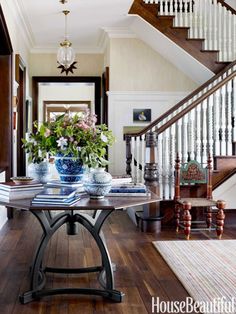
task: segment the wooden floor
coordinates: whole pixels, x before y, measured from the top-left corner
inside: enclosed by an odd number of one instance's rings
[[[176,236],[175,231],[170,229],[162,231],[160,235],[146,234],[138,231],[125,212],[120,211],[112,214],[105,225],[104,230],[112,260],[118,266],[115,274],[116,288],[124,292],[126,296],[123,303],[117,304],[99,297],[71,296],[58,296],[45,298],[40,301],[35,301],[26,305],[21,305],[18,300],[19,293],[29,289],[29,267],[34,249],[41,233],[38,223],[30,212],[16,212],[14,220],[8,221],[0,233],[0,314],[31,314],[35,313],[46,314],[111,313],[122,313],[126,314],[133,313],[151,313],[151,296],[160,297],[160,300],[185,300],[188,294],[171,270],[152,245],[152,240],[170,240],[183,239],[182,235]],[[86,230],[81,227],[78,236],[67,236],[64,229],[59,230],[55,235],[49,245],[45,261],[48,266],[74,267],[99,264],[100,260],[96,246]],[[97,284],[95,274],[73,276],[55,275],[48,276],[47,287],[59,287],[67,285],[69,287],[88,286],[92,287]],[[225,230],[224,239],[236,238],[236,225],[232,224],[230,228]],[[209,235],[196,233],[191,239],[207,239]]]

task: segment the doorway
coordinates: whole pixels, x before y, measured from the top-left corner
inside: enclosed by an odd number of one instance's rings
[[[39,92],[40,86],[40,85],[45,84],[43,85],[56,84],[68,84],[68,85],[73,83],[90,84],[94,86],[93,90],[94,108],[94,113],[97,115],[98,123],[101,123],[101,77],[33,77],[32,80],[32,84],[33,106],[33,121],[40,120],[42,119],[39,115],[40,111],[39,105],[40,106]]]

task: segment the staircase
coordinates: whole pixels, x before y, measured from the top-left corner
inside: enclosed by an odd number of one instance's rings
[[[193,0],[135,0],[128,13],[138,15],[182,48],[213,72],[217,74],[231,62],[236,59],[236,11],[221,0]]]
[[[208,81],[161,116],[154,121],[140,132],[125,135],[126,143],[126,170],[128,174],[131,174],[135,182],[143,182],[145,176],[146,180],[158,182],[160,197],[163,200],[173,199],[174,193],[174,165],[177,152],[184,163],[189,159],[194,159],[203,164],[207,162],[207,157],[209,153],[214,157],[214,167],[215,171],[212,183],[216,186],[225,180],[236,167],[235,149],[236,139],[236,60]]]

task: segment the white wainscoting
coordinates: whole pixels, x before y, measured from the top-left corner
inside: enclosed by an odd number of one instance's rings
[[[113,174],[124,174],[126,171],[126,160],[125,156],[126,154],[125,141],[123,141],[123,126],[146,126],[150,123],[133,123],[133,109],[152,109],[152,121],[157,118],[182,99],[191,92],[141,92],[143,91],[135,92],[124,91],[126,92],[108,92],[108,99],[109,103],[108,110],[109,121],[108,119],[109,128],[113,131],[114,136],[116,137],[116,141],[112,148],[109,149],[109,172]]]
[[[0,206],[0,230],[5,223],[6,223],[7,219],[7,211],[6,207]],[[5,172],[1,172],[3,173],[0,173],[0,182],[5,182]]]

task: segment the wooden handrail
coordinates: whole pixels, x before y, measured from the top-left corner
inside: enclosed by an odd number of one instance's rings
[[[173,124],[183,117],[186,114],[196,107],[198,105],[207,98],[233,78],[236,76],[236,71],[235,71],[218,83],[213,87],[205,93],[202,95],[190,105],[186,108],[181,111],[180,113],[176,114],[173,118],[168,121],[162,126],[160,128],[156,129],[156,133],[159,134],[166,130],[168,128]]]
[[[227,3],[223,0],[217,0],[218,3],[222,3],[220,4],[228,9],[227,10],[231,11],[232,14],[236,14],[236,10],[233,8]]]
[[[126,136],[134,137],[138,137],[145,134],[149,131],[164,119],[178,109],[185,103],[191,99],[210,84],[221,76],[236,64],[236,60],[235,60],[227,66],[221,71],[216,75],[211,78],[195,90],[178,103],[174,106],[168,110],[166,112],[156,119],[151,123],[140,131],[135,133],[130,133],[124,134],[124,138]]]

